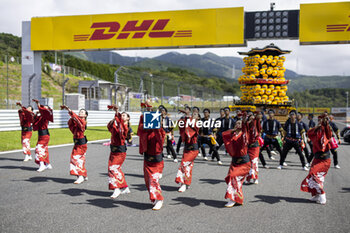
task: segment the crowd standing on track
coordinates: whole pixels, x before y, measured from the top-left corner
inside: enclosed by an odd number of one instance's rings
[[[258,161],[259,157],[264,168],[269,168],[261,152],[265,149],[270,159],[274,159],[272,155],[272,150],[278,150],[280,157],[278,169],[287,167],[285,160],[290,149],[294,148],[300,159],[303,170],[310,172],[301,184],[301,191],[308,192],[312,195],[310,200],[322,204],[326,204],[326,195],[324,189],[324,179],[330,167],[331,161],[330,154],[332,154],[335,168],[339,169],[337,148],[341,142],[338,129],[333,120],[333,116],[326,113],[319,116],[317,126],[313,120],[313,114],[308,115],[308,124],[302,121],[303,115],[293,110],[289,113],[289,118],[283,125],[274,118],[275,110],[268,110],[268,119],[265,115],[265,109],[260,112],[255,112],[236,110],[231,117],[229,107],[220,109],[220,117],[216,119],[210,119],[210,109],[205,108],[201,117],[199,108],[186,106],[179,112],[184,114],[178,121],[180,135],[175,152],[173,145],[175,141],[174,136],[174,125],[166,108],[162,105],[157,108],[157,113],[161,118],[160,128],[145,128],[144,123],[144,115],[141,113],[137,134],[139,138],[139,152],[144,158],[143,168],[145,184],[154,210],[161,210],[164,200],[160,183],[164,167],[164,159],[163,148],[167,151],[168,158],[177,163],[182,143],[184,148],[181,161],[174,181],[179,184],[178,192],[183,193],[190,187],[192,180],[192,172],[196,157],[200,155],[200,149],[205,161],[211,156],[212,160],[216,159],[218,166],[222,164],[219,153],[220,147],[224,144],[226,152],[232,157],[228,173],[225,179],[227,186],[225,197],[228,201],[224,207],[230,207],[243,204],[243,184],[258,184],[259,174]],[[126,182],[122,167],[127,155],[127,146],[134,146],[132,142],[132,130],[130,126],[130,117],[126,112],[120,113],[116,105],[109,105],[108,109],[116,112],[114,118],[107,124],[107,128],[111,135],[111,142],[103,144],[110,146],[110,154],[108,162],[108,188],[113,191],[111,198],[116,199],[121,194],[128,194],[131,190]],[[33,99],[39,111],[34,114],[32,106],[24,107],[18,101],[20,123],[22,128],[21,139],[25,162],[32,160],[30,149],[30,141],[32,134],[32,130],[38,131],[38,140],[35,151],[35,161],[39,166],[38,172],[42,172],[47,169],[52,169],[49,159],[48,145],[50,138],[48,127],[49,122],[53,122],[53,112],[50,107],[41,105],[38,100]],[[84,133],[87,127],[88,112],[84,109],[79,110],[78,114],[74,113],[68,106],[62,105],[61,110],[67,110],[70,117],[68,124],[69,128],[73,135],[74,146],[70,157],[70,174],[78,178],[73,184],[80,184],[88,180],[85,166],[87,147],[87,139]],[[142,112],[149,112],[155,110],[149,101],[140,104]],[[205,149],[206,144],[209,148],[208,157]]]

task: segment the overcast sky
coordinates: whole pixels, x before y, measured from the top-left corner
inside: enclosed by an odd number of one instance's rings
[[[238,7],[243,6],[246,11],[250,11],[269,10],[271,1],[276,3],[275,10],[299,9],[300,3],[333,2],[338,2],[333,0],[320,0],[316,1],[304,0],[301,1],[297,0],[98,0],[0,0],[1,5],[0,12],[0,32],[11,33],[21,37],[21,21],[27,21],[36,16],[52,16],[69,15],[92,14],[115,13],[133,12],[156,11],[196,9],[230,7]],[[275,41],[266,41],[248,42],[248,47],[234,48],[194,49],[168,50],[139,50],[119,51],[121,55],[132,56],[153,57],[171,51],[176,51],[181,53],[190,54],[194,53],[201,54],[208,52],[212,52],[221,56],[239,56],[236,51],[246,51],[253,47],[262,47],[269,43],[273,43],[285,50],[292,50],[291,54],[286,56],[287,60],[285,66],[289,69],[293,70],[300,74],[335,75],[345,75],[350,76],[350,45],[299,46],[299,40],[277,40]]]

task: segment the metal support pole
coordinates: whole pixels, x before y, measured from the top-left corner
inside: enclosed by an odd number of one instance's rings
[[[202,101],[202,106],[201,106],[203,110],[204,108],[204,87],[202,90],[202,99],[201,103]]]
[[[7,101],[6,106],[7,104],[7,109],[9,109],[9,90],[8,86],[9,80],[8,82],[9,78],[8,65],[8,59],[9,61],[8,56],[8,52],[6,56],[5,55],[6,60],[7,74],[6,78],[7,82],[6,84],[7,88]]]
[[[118,76],[118,72],[124,67],[122,66],[121,66],[115,71],[114,76],[114,83],[118,84],[119,83]]]
[[[34,78],[36,75],[36,73],[33,73],[29,78],[28,93],[28,101],[30,105],[31,102],[31,83]]]
[[[153,76],[154,75],[150,74],[151,80],[151,93],[153,99],[154,97],[154,87]]]
[[[349,93],[350,92],[346,91],[346,99],[347,97],[346,102],[346,110],[348,110],[348,99]]]
[[[213,109],[214,95],[214,89],[212,92],[211,106],[212,110]]]
[[[177,110],[179,110],[180,104],[180,84],[178,84],[177,89],[177,97],[178,95],[177,102]]]
[[[163,102],[164,90],[164,80],[162,80],[161,89],[161,103],[163,106]]]
[[[69,81],[69,78],[67,78],[67,80],[66,78],[62,84],[62,105],[65,105],[65,86],[68,81]]]
[[[89,110],[91,110],[91,100],[92,90],[92,86],[96,85],[95,84],[95,82],[93,82],[89,87]]]
[[[191,93],[190,91],[191,95],[191,109],[193,106],[193,89],[191,87]]]

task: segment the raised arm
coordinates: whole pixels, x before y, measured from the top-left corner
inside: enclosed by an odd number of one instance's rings
[[[50,108],[46,108],[40,104],[38,100],[37,99],[33,99],[33,100],[37,105],[40,113],[43,118],[52,122],[53,122],[53,112]]]
[[[84,131],[85,129],[85,124],[86,124],[85,120],[81,118],[68,107],[65,105],[61,105],[63,106],[60,106],[62,110],[65,109],[66,109],[71,117],[71,119],[75,122],[77,127],[81,130]]]

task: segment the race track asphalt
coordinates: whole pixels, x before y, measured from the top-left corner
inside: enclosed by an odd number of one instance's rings
[[[338,152],[341,169],[336,169],[332,166],[326,178],[325,185],[328,203],[324,206],[309,201],[310,195],[300,191],[300,184],[308,173],[302,170],[298,156],[292,151],[287,157],[288,168],[281,170],[277,170],[278,161],[267,160],[270,169],[260,169],[258,185],[243,186],[244,198],[244,205],[231,208],[224,208],[226,184],[224,180],[230,164],[230,157],[222,155],[223,165],[219,166],[216,162],[205,161],[199,156],[195,161],[191,188],[184,193],[177,193],[178,186],[174,181],[179,164],[165,158],[165,166],[161,185],[165,199],[163,208],[159,211],[153,211],[143,179],[143,159],[138,153],[138,147],[129,147],[123,169],[132,193],[118,197],[117,201],[109,198],[112,192],[108,190],[107,171],[109,148],[100,142],[88,145],[87,159],[88,181],[78,185],[73,184],[75,177],[69,176],[69,160],[72,146],[50,148],[50,159],[54,169],[40,173],[36,172],[37,166],[34,162],[22,162],[23,155],[19,153],[0,154],[0,232],[152,232],[297,232],[350,232],[350,145],[341,145]]]

